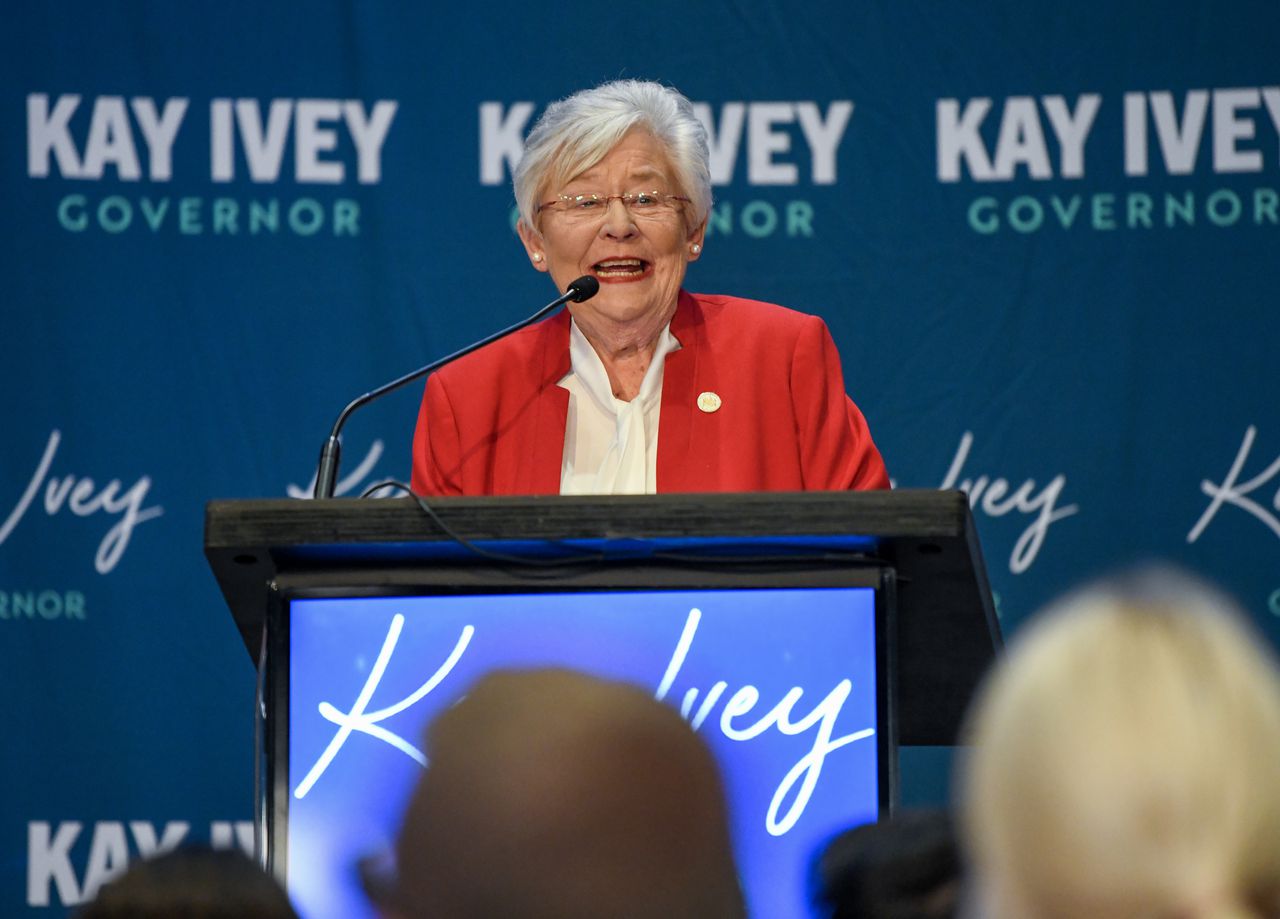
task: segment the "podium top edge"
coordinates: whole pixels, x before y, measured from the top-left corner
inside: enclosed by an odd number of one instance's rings
[[[431,498],[430,507],[452,532],[469,539],[666,537],[698,532],[708,536],[771,535],[788,536],[859,535],[928,538],[966,538],[973,524],[964,492],[926,489],[896,489],[858,492],[776,492],[603,496],[539,496]],[[450,539],[411,497],[358,500],[353,498],[213,500],[206,504],[205,549],[298,544],[320,545]]]

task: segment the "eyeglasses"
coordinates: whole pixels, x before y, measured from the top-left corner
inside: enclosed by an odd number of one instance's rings
[[[690,202],[690,198],[684,196],[667,194],[656,191],[640,191],[632,193],[617,195],[607,195],[592,193],[569,195],[561,195],[555,200],[537,205],[535,212],[552,211],[576,222],[586,222],[599,219],[608,211],[609,203],[614,200],[619,200],[634,219],[646,220],[666,218],[678,211],[679,204]]]

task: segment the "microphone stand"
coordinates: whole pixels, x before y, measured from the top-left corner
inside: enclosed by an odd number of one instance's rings
[[[567,302],[584,302],[599,291],[599,282],[592,276],[583,276],[571,282],[566,292],[531,315],[519,322],[375,389],[351,401],[340,413],[322,447],[318,464],[314,498],[332,498],[335,489],[340,460],[340,432],[350,414],[362,406],[451,362],[537,321]]]

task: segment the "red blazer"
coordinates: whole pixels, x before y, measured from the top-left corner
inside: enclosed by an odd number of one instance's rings
[[[725,296],[695,295],[682,291],[670,330],[682,347],[667,354],[663,374],[657,461],[657,492],[780,491],[889,488],[888,475],[861,413],[846,394],[836,349],[823,320],[770,304]],[[414,438],[412,487],[425,495],[559,494],[569,392],[556,384],[570,371],[568,311],[564,312],[475,352],[431,375],[427,382]],[[718,411],[703,412],[697,397],[708,391],[721,397]]]

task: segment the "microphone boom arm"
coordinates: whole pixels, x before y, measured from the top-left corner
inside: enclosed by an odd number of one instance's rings
[[[340,433],[348,417],[358,408],[484,346],[492,343],[537,321],[569,301],[581,302],[593,296],[599,289],[598,281],[594,277],[584,276],[573,281],[566,292],[521,321],[477,341],[352,400],[339,414],[320,453],[313,498],[330,498],[334,496],[340,460]]]

